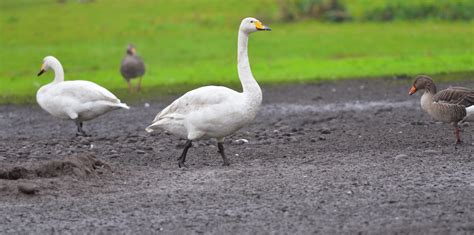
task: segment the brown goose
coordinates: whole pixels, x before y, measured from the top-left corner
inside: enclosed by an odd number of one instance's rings
[[[460,129],[458,125],[459,121],[474,121],[474,90],[462,87],[452,87],[438,92],[435,84],[431,78],[424,75],[417,76],[409,92],[409,96],[424,88],[425,91],[421,98],[421,108],[436,120],[451,124],[455,129],[455,133],[457,140],[457,144],[461,143],[460,134]]]
[[[133,44],[129,44],[127,48],[125,57],[122,59],[120,71],[123,77],[124,77],[128,84],[128,88],[131,93],[132,91],[132,86],[130,80],[139,77],[138,82],[136,90],[140,92],[141,86],[141,79],[145,72],[145,66],[143,60],[136,54],[136,50]]]

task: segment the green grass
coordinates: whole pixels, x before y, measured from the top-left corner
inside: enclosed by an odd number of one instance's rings
[[[472,17],[472,12],[470,12],[474,5],[472,0],[405,0],[341,0],[344,4],[352,17],[356,20],[363,20],[369,15],[373,14],[373,10],[382,9],[388,6],[396,6],[400,7],[403,6],[407,9],[416,12],[420,6],[430,6],[433,8],[432,10],[438,9],[444,13],[455,13],[459,15],[468,15]],[[453,12],[453,8],[455,8],[458,10]],[[398,9],[396,10],[400,11],[403,9]]]
[[[36,76],[44,56],[53,54],[62,62],[67,80],[91,80],[115,92],[121,93],[126,86],[119,73],[119,65],[127,44],[131,42],[136,43],[138,52],[145,60],[148,69],[142,83],[150,92],[163,91],[163,88],[190,87],[207,84],[238,84],[236,68],[236,53],[237,27],[244,16],[261,16],[274,30],[270,32],[259,32],[251,36],[249,53],[253,72],[259,83],[297,82],[358,77],[375,77],[399,74],[429,74],[474,71],[474,22],[433,22],[351,23],[335,24],[313,22],[309,21],[287,24],[271,21],[279,8],[271,1],[229,0],[225,1],[215,0],[198,1],[188,0],[155,1],[151,0],[122,1],[102,0],[87,4],[80,4],[72,0],[65,4],[59,4],[51,0],[1,0],[0,5],[0,98],[0,103],[19,102],[33,102],[36,91],[41,85],[50,82],[53,76],[51,72],[38,78]]]

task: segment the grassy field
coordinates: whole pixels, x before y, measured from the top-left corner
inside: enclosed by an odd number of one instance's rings
[[[434,21],[377,23],[352,23],[336,24],[305,21],[294,23],[283,23],[273,20],[278,11],[278,6],[272,1],[229,0],[225,1],[215,0],[198,1],[190,0],[157,1],[153,0],[119,1],[97,0],[92,3],[82,4],[77,1],[69,1],[64,5],[52,0],[1,0],[0,5],[0,61],[0,103],[19,102],[34,102],[35,91],[43,84],[50,82],[53,76],[51,72],[39,78],[35,77],[44,56],[53,54],[63,63],[67,81],[80,79],[94,81],[111,90],[122,93],[126,86],[119,72],[120,61],[129,42],[136,44],[138,52],[145,60],[148,69],[142,84],[152,93],[157,88],[191,87],[206,84],[238,84],[236,69],[236,52],[237,28],[243,16],[257,16],[272,27],[273,31],[253,34],[250,43],[250,60],[255,77],[262,83],[292,82],[361,77],[374,77],[401,74],[431,74],[474,71],[474,22],[438,22]]]

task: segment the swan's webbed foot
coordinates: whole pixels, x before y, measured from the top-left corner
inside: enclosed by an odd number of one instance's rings
[[[177,158],[178,162],[178,166],[179,168],[186,167],[184,163],[185,163],[186,156],[189,148],[192,147],[192,141],[190,140],[189,139],[186,143],[182,153],[178,159]]]
[[[229,166],[230,164],[230,162],[226,156],[224,151],[224,147],[222,143],[218,143],[218,151],[221,155],[223,159],[223,166]]]
[[[87,135],[85,131],[82,129],[83,125],[84,124],[80,121],[77,121],[75,122],[77,127],[76,137],[78,136],[87,137],[91,135]]]

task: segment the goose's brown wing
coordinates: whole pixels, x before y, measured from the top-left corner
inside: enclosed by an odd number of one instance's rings
[[[434,102],[451,104],[465,106],[463,107],[468,107],[474,105],[474,90],[462,87],[453,87],[446,89],[439,92],[435,95],[433,96],[433,100]]]

